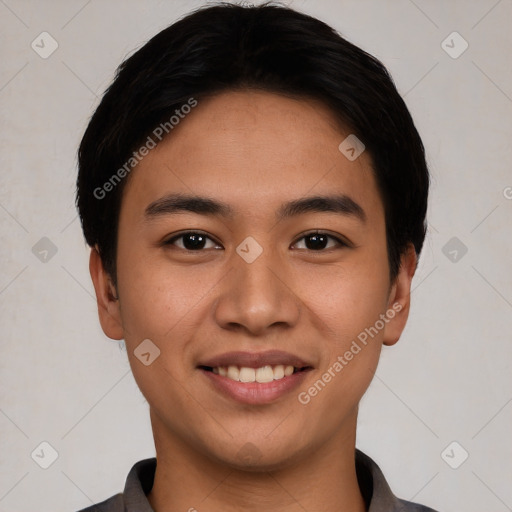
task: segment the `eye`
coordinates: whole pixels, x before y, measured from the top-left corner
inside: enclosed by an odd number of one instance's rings
[[[204,233],[199,231],[188,231],[174,236],[164,242],[164,246],[174,245],[181,249],[189,251],[200,251],[203,249],[208,249],[215,248],[220,246]],[[208,247],[208,241],[212,243]],[[181,243],[174,243],[178,241]]]
[[[298,244],[300,240],[305,240],[305,247],[299,247],[299,249],[308,249],[314,251],[321,251],[325,249],[332,249],[338,247],[348,247],[348,244],[344,242],[339,238],[320,231],[317,231],[306,234],[301,238],[294,244]],[[329,246],[329,239],[335,241],[334,245]]]
[[[174,236],[164,242],[164,246],[175,246],[186,251],[200,251],[205,249],[223,248],[205,233],[200,231],[187,231]],[[315,231],[303,235],[294,245],[296,246],[301,240],[305,240],[304,247],[297,248],[311,250],[316,252],[339,247],[346,247],[350,246],[339,238],[320,231]],[[329,240],[332,243],[329,245]]]

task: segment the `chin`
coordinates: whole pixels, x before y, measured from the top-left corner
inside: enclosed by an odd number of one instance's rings
[[[297,450],[297,443],[284,443],[280,439],[270,443],[268,439],[263,438],[261,442],[255,441],[247,441],[244,443],[235,443],[241,446],[237,451],[232,439],[230,440],[228,450],[223,450],[222,453],[210,452],[211,456],[221,464],[232,468],[239,471],[256,472],[264,472],[284,469],[293,465],[300,456],[301,450]]]

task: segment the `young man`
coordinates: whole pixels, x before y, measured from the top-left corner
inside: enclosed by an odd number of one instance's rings
[[[91,246],[90,269],[95,288],[101,325],[107,337],[125,340],[132,372],[149,405],[157,457],[137,462],[128,475],[124,492],[84,510],[100,512],[331,511],[357,512],[428,511],[432,509],[395,498],[376,463],[355,448],[358,403],[372,380],[382,346],[398,342],[409,312],[411,282],[424,239],[429,178],[423,146],[408,111],[383,65],[317,20],[284,7],[219,5],[196,11],[158,34],[124,63],[91,120],[80,146],[77,202],[87,243]]]

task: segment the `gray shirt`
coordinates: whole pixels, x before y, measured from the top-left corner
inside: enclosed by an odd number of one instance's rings
[[[368,512],[437,512],[432,509],[422,505],[399,499],[395,497],[386,481],[382,472],[376,463],[361,451],[356,450],[356,469],[358,481]],[[154,512],[146,496],[152,488],[156,466],[156,458],[149,458],[137,462],[131,469],[127,477],[124,491],[100,503],[79,511],[80,512]]]

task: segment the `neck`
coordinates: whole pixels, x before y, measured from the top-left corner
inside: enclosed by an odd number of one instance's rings
[[[156,512],[194,511],[201,512],[237,512],[241,510],[252,512],[302,512],[306,510],[342,510],[346,512],[365,512],[366,508],[357,480],[355,465],[355,416],[348,435],[340,435],[327,444],[304,455],[302,459],[284,468],[256,471],[241,471],[206,456],[182,441],[169,436],[157,416],[151,415],[157,458],[157,466],[152,490],[148,495],[149,502]]]

